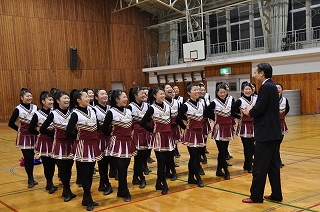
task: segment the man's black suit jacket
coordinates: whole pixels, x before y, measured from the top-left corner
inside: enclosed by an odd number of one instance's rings
[[[274,140],[281,140],[282,136],[279,111],[279,97],[277,87],[271,79],[268,79],[260,88],[258,94],[258,98],[255,105],[249,112],[251,117],[254,117],[254,135],[256,142],[262,142]]]

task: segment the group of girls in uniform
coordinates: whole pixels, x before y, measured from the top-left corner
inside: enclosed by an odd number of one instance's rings
[[[157,160],[157,177],[155,188],[163,194],[167,194],[169,190],[166,177],[173,181],[178,177],[174,157],[180,157],[177,145],[180,141],[186,145],[189,153],[188,172],[188,183],[205,187],[200,175],[205,175],[200,163],[207,164],[206,151],[207,136],[211,133],[218,150],[216,175],[228,180],[230,176],[227,160],[229,141],[233,139],[235,134],[241,137],[244,150],[244,162],[243,169],[251,173],[253,168],[254,146],[254,138],[253,119],[241,112],[248,106],[254,106],[257,98],[254,83],[243,82],[241,86],[241,97],[236,101],[229,95],[226,83],[218,82],[216,88],[216,97],[210,102],[203,83],[189,83],[185,89],[189,97],[186,101],[179,95],[179,88],[168,84],[148,90],[139,86],[131,88],[128,96],[123,90],[114,90],[107,92],[103,89],[92,90],[88,88],[81,90],[72,90],[71,94],[55,89],[40,94],[40,110],[32,102],[32,92],[24,87],[20,92],[20,103],[14,110],[9,122],[9,126],[18,132],[17,136],[16,147],[21,149],[25,162],[25,168],[28,178],[28,189],[38,184],[33,178],[33,166],[34,154],[40,156],[43,163],[46,182],[46,189],[50,195],[59,188],[53,184],[53,178],[56,164],[58,168],[58,175],[63,185],[62,195],[66,203],[77,196],[71,191],[70,182],[74,160],[77,164],[77,184],[81,185],[83,189],[82,205],[89,211],[99,204],[94,202],[91,195],[91,189],[95,163],[98,162],[100,178],[98,190],[107,195],[113,192],[108,175],[108,165],[117,171],[118,187],[117,197],[123,197],[125,202],[131,201],[131,195],[128,188],[127,177],[131,157],[134,157],[132,185],[138,185],[142,189],[147,186],[146,173],[147,161],[150,156],[150,150],[154,150]],[[289,111],[289,104],[287,99],[282,96],[283,87],[278,82],[279,100],[279,108],[283,134],[287,133],[287,127],[285,121],[285,116]],[[279,166],[283,166],[281,160],[279,151]],[[211,129],[211,121],[215,122]]]

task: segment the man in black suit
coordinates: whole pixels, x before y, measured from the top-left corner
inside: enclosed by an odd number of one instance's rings
[[[279,162],[278,159],[279,155],[279,144],[282,136],[281,129],[279,111],[279,100],[277,88],[275,84],[271,79],[272,75],[272,68],[270,64],[266,63],[261,63],[257,65],[254,76],[257,81],[262,84],[258,93],[258,98],[254,107],[249,107],[244,110],[245,114],[254,117],[254,132],[256,143],[254,155],[253,176],[251,188],[250,190],[251,194],[250,198],[244,199],[241,202],[248,203],[263,203],[263,198],[276,201],[282,201],[282,197]],[[269,179],[272,191],[270,196],[263,196],[264,192],[267,174]]]

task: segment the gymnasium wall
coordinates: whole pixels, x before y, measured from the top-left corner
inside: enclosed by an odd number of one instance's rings
[[[72,88],[81,89],[85,87],[111,89],[111,82],[123,82],[124,90],[128,91],[131,86],[138,85],[148,85],[148,79],[146,74],[142,73],[143,57],[147,52],[154,52],[159,48],[155,45],[147,45],[152,42],[150,38],[144,39],[144,27],[152,24],[152,16],[133,7],[119,12],[112,13],[117,0],[22,0],[0,0],[0,23],[1,27],[0,34],[1,39],[0,58],[0,78],[1,90],[0,97],[3,102],[0,106],[0,122],[7,122],[15,106],[19,104],[19,92],[22,87],[27,87],[32,91],[35,104],[39,105],[39,95],[42,90],[49,90],[52,86],[70,92]],[[77,47],[78,53],[78,68],[73,71],[69,69],[69,46]]]
[[[317,57],[310,57],[308,58],[293,59],[283,60],[271,60],[267,61],[273,66],[273,76],[272,78],[274,82],[278,82],[283,85],[285,90],[294,90],[298,89],[301,90],[301,114],[313,114],[318,113],[319,102],[320,98],[320,90],[317,89],[320,88],[320,63]],[[252,82],[256,82],[253,77],[253,72],[258,62],[245,62],[247,63],[227,64],[231,67],[232,75],[251,74],[251,78]],[[220,68],[225,67],[227,65],[220,65],[218,66],[213,66],[205,67],[205,76],[207,77],[220,76]],[[257,89],[259,89],[259,85],[257,83]]]

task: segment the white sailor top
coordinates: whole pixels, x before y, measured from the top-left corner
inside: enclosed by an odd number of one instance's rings
[[[101,126],[99,131],[98,132],[98,137],[100,138],[104,138],[106,137],[104,133],[102,132],[102,128],[104,121],[105,117],[107,113],[110,109],[111,108],[110,105],[106,105],[106,110],[105,110],[98,105],[98,104],[94,106],[94,107],[96,111],[96,116],[98,120],[100,126]]]
[[[61,138],[65,139],[66,138],[65,133],[65,131],[67,127],[69,120],[71,116],[72,111],[68,110],[68,111],[65,115],[60,111],[57,109],[56,109],[52,111],[52,112],[54,116],[53,121],[53,125],[55,128],[55,138],[57,139]]]
[[[133,121],[132,114],[130,110],[126,108],[124,108],[124,112],[122,112],[116,108],[114,107],[113,107],[109,110],[111,111],[113,116],[112,125],[112,131],[111,136],[116,136],[118,140],[122,138],[128,139],[128,137],[132,137],[132,127]]]
[[[184,102],[184,100],[182,96],[177,96],[179,97],[175,100],[177,100],[179,105],[182,105]]]
[[[140,123],[141,121],[148,109],[148,104],[144,102],[142,102],[141,107],[137,104],[135,102],[131,102],[129,105],[131,106],[131,111],[133,119],[134,125],[134,131],[138,133],[145,133],[148,131],[146,130],[140,126]]]
[[[41,127],[43,123],[44,123],[47,118],[48,115],[41,110],[39,110],[34,113],[37,115],[38,119],[37,126]],[[50,123],[49,127],[47,129],[51,131],[55,130],[54,129],[53,123]],[[51,111],[52,113],[52,108]]]
[[[288,133],[288,129],[285,121],[286,112],[286,108],[287,100],[285,97],[281,97],[279,101],[279,105],[280,119],[282,131],[282,134],[284,134]]]
[[[28,131],[28,125],[29,125],[34,114],[37,110],[37,106],[33,104],[30,104],[30,108],[29,110],[22,105],[20,103],[19,105],[15,107],[19,110],[19,117],[18,115],[19,127],[18,132],[25,134],[30,134]]]
[[[106,110],[105,110],[98,105],[95,105],[94,107],[96,110],[96,116],[99,122],[99,125],[102,126],[106,115],[110,108],[111,108],[110,105],[106,105]]]
[[[206,93],[203,99],[204,99],[205,102],[207,106],[210,104],[210,95],[207,93]]]
[[[169,105],[171,112],[172,124],[176,124],[175,120],[177,115],[178,115],[179,104],[180,104],[177,99],[174,99],[173,97],[171,104],[169,101],[165,99],[164,102],[165,103]]]
[[[285,116],[286,106],[287,101],[285,97],[281,97],[279,101],[279,107],[280,115],[280,119],[284,119]]]
[[[192,103],[189,100],[184,103],[188,108],[186,114],[188,124],[186,129],[193,131],[197,131],[201,133],[202,133],[203,127],[203,120],[204,116],[203,116],[205,105],[205,103],[203,99],[199,99],[197,102],[197,106],[196,106]]]
[[[217,98],[214,99],[215,105],[214,111],[215,115],[215,120],[216,124],[222,125],[225,124],[232,124],[231,108],[232,104],[233,97],[232,96],[228,96],[226,99],[225,103],[223,103]]]
[[[97,134],[97,120],[95,111],[91,108],[93,107],[87,107],[88,113],[89,114],[87,114],[76,108],[72,111],[77,114],[78,118],[77,124],[76,125],[78,133],[77,134],[77,139],[75,140],[87,140],[98,139]]]
[[[171,132],[171,112],[170,107],[169,105],[164,103],[162,108],[159,106],[155,104],[152,104],[151,106],[154,110],[154,112],[152,116],[152,119],[154,123],[154,132],[152,133],[165,132]]]
[[[250,102],[245,98],[244,97],[240,97],[239,99],[241,102],[240,108],[242,116],[242,118],[241,118],[243,122],[248,121],[253,121],[253,118],[247,115],[243,114],[242,110],[243,111],[247,106],[252,106],[252,107],[256,104],[257,98],[256,96],[251,96],[251,98]]]

